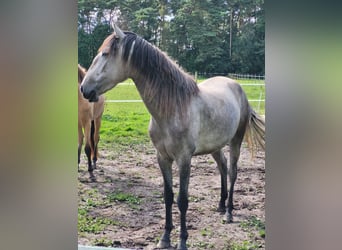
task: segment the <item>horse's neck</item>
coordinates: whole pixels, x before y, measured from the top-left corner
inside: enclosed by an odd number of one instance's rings
[[[158,116],[164,120],[176,119],[174,118],[180,115],[182,119],[187,111],[187,107],[193,95],[196,95],[199,91],[195,82],[164,54],[159,49],[154,48],[138,39],[138,47],[136,48],[132,47],[130,52],[132,57],[132,61],[128,58],[128,76],[133,79],[140,94],[145,104],[152,116],[158,118]],[[141,54],[135,54],[132,48],[137,50],[140,45],[142,48]],[[145,56],[145,61],[146,67],[142,67],[141,56]]]
[[[138,73],[136,73],[132,78],[141,97],[144,103],[152,117],[153,117],[157,120],[159,120],[161,118],[158,106],[154,100],[150,100],[150,98],[146,97],[145,94],[145,87],[150,83],[148,82],[147,82],[146,78],[142,76]]]

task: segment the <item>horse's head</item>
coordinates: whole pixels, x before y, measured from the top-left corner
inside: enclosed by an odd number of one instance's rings
[[[96,57],[95,57],[84,78],[81,85],[81,89],[83,96],[91,102],[97,101],[99,96],[109,90],[116,86],[120,82],[125,81],[128,77],[126,65],[122,59],[122,51],[123,53],[122,41],[126,35],[114,24],[112,24],[114,31],[111,35],[106,38],[100,48]]]

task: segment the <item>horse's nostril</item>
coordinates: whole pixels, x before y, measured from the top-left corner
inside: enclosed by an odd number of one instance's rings
[[[83,86],[81,86],[80,89],[81,93],[83,93]]]
[[[89,90],[85,90],[81,87],[80,87],[82,94],[84,98],[89,100],[91,102],[95,102],[99,99],[98,98],[97,94],[95,90],[91,90],[89,93]]]

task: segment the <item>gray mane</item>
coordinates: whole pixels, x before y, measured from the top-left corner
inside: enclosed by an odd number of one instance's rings
[[[190,75],[186,73],[163,52],[140,37],[133,33],[129,32],[125,32],[125,36],[122,42],[123,52],[123,60],[127,63],[129,59],[129,66],[145,78],[145,86],[143,95],[145,99],[150,102],[154,102],[159,107],[160,113],[167,117],[175,113],[176,109],[182,116],[186,113],[187,107],[192,97],[198,94],[199,90],[195,80]],[[117,47],[115,39],[112,39],[112,47],[115,51]],[[133,51],[130,50],[134,43]]]

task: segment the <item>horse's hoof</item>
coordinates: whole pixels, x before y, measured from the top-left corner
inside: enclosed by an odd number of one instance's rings
[[[167,249],[171,247],[171,245],[170,241],[160,240],[158,244],[157,243],[157,248],[160,249]]]
[[[226,208],[224,207],[219,206],[216,211],[221,213],[225,213],[226,212]]]
[[[96,178],[92,171],[90,172],[89,173],[89,178],[92,182],[96,182]]]
[[[178,242],[177,246],[177,250],[187,250],[188,249],[185,242],[181,241],[179,242]]]
[[[230,213],[227,217],[227,223],[233,223],[233,217]]]
[[[225,217],[222,218],[222,223],[224,224],[228,224],[233,223],[233,218],[232,214],[228,214],[228,212]]]

